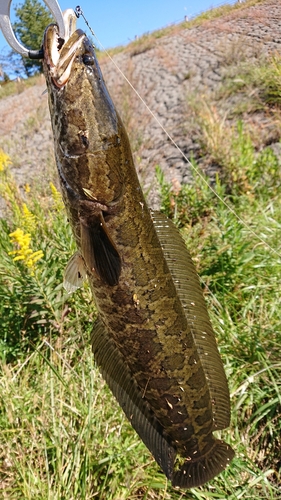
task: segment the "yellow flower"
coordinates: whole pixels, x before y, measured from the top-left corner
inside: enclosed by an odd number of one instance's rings
[[[0,151],[0,172],[4,171],[8,166],[11,162],[10,158],[1,148]]]
[[[12,163],[8,155],[4,153],[2,149],[0,149],[0,194],[6,202],[7,206],[14,212],[15,217],[20,217],[20,209],[19,205],[20,195],[19,189],[14,180],[9,168],[9,165]]]
[[[50,186],[55,207],[58,210],[62,210],[63,206],[62,197],[61,193],[58,191],[52,182],[50,182]]]
[[[28,231],[32,232],[36,227],[36,218],[28,208],[26,204],[24,202],[22,208],[23,216],[23,220],[24,226]]]
[[[44,255],[41,250],[34,252],[30,247],[31,241],[31,237],[30,233],[25,233],[22,229],[18,228],[9,235],[12,242],[17,248],[14,250],[9,252],[9,256],[10,255],[14,256],[13,261],[23,261],[28,268],[33,272],[35,267],[36,262],[41,259]]]

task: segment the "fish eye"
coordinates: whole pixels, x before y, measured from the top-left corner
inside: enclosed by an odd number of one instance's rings
[[[86,54],[83,57],[83,63],[88,66],[94,65],[95,63],[94,57],[92,55]]]

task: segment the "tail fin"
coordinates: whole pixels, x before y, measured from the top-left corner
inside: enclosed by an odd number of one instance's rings
[[[100,367],[102,374],[127,417],[138,434],[153,455],[167,477],[172,480],[173,487],[190,488],[202,485],[224,470],[234,455],[232,448],[222,441],[210,437],[210,444],[207,451],[203,456],[199,454],[185,460],[183,464],[177,468],[176,449],[167,439],[164,429],[155,417],[138,386],[125,360],[112,339],[108,335],[101,322],[97,322],[91,337],[93,352],[97,363]]]
[[[234,455],[232,448],[223,441],[218,440],[214,440],[213,444],[206,454],[199,456],[195,459],[186,460],[179,470],[173,473],[172,481],[173,487],[187,488],[191,488],[199,486],[205,483],[213,478],[227,467]]]

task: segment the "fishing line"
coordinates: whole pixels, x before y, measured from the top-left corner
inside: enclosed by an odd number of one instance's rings
[[[200,178],[204,183],[211,191],[224,205],[236,218],[252,235],[262,243],[275,254],[279,257],[281,256],[278,251],[273,248],[259,235],[252,229],[250,225],[241,218],[236,212],[215,190],[207,181],[202,174],[198,168],[194,165],[191,162],[175,141],[155,114],[146,103],[142,97],[137,90],[129,80],[105,48],[89,24],[80,6],[75,7],[75,14],[78,19],[81,15],[84,20],[92,35],[94,36],[105,53],[121,75],[135,93],[147,110],[163,131],[187,163]]]

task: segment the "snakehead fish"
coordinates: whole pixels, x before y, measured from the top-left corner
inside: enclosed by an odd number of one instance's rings
[[[172,222],[160,214],[151,212],[148,208],[137,177],[127,134],[107,89],[92,45],[82,30],[75,30],[64,43],[59,39],[57,25],[49,25],[44,36],[44,72],[47,83],[57,165],[63,198],[79,251],[70,261],[66,273],[69,289],[73,289],[87,275],[100,316],[93,329],[91,340],[94,356],[103,376],[130,422],[174,486],[188,488],[203,484],[222,471],[235,454],[230,446],[213,435],[214,431],[226,428],[229,424],[230,415],[229,392],[224,371],[197,274],[184,242]]]

